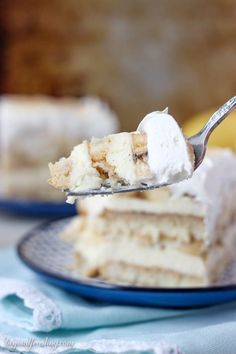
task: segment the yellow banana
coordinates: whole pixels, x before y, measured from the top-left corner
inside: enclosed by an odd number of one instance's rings
[[[236,150],[236,111],[234,111],[221,123],[219,127],[214,131],[209,140],[209,146],[226,147]],[[209,110],[196,115],[190,119],[184,124],[183,129],[184,133],[188,136],[193,135],[200,131],[200,130],[205,124],[209,119],[212,114],[218,109]]]

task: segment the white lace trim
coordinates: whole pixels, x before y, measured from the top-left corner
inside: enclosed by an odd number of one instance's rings
[[[81,351],[89,350],[99,354],[124,354],[130,352],[139,354],[144,351],[149,351],[154,354],[183,354],[176,345],[173,345],[162,342],[146,341],[148,342],[115,340],[98,340],[87,342],[73,342],[68,340],[64,340],[63,337],[59,340],[48,337],[37,339],[33,337],[26,339],[8,336],[4,335],[4,333],[0,333],[0,349],[7,353],[13,350],[15,353],[28,352],[36,354],[51,354],[52,352],[56,354],[77,353]],[[23,300],[24,306],[32,310],[32,320],[29,316],[29,321],[19,321],[19,318],[12,319],[7,313],[1,315],[1,320],[10,325],[16,326],[31,331],[39,331],[48,332],[60,327],[62,322],[61,312],[58,306],[35,287],[23,281],[5,278],[0,278],[0,301],[10,295],[15,295]]]
[[[88,343],[81,343],[75,346],[76,349],[83,350],[92,350],[98,353],[120,354],[130,352],[130,351],[139,353],[145,351],[152,351],[153,354],[183,354],[176,345],[171,345],[164,342],[144,342],[130,341],[108,340],[98,340]]]
[[[83,342],[73,343],[73,345],[66,346],[66,345],[58,347],[53,347],[53,343],[56,344],[59,340],[45,338],[49,346],[42,347],[37,345],[37,339],[35,339],[35,345],[30,347],[30,345],[19,345],[24,341],[22,339],[6,336],[0,332],[0,348],[11,351],[12,349],[16,353],[24,352],[25,353],[29,352],[35,354],[52,354],[52,349],[54,354],[67,354],[77,353],[81,351],[91,351],[98,354],[123,354],[132,352],[132,354],[140,354],[148,351],[154,354],[184,354],[178,347],[177,345],[172,344],[168,344],[164,342],[147,341],[145,342],[117,340],[96,340],[88,342]],[[32,338],[30,339],[24,339],[25,343],[32,343]],[[64,344],[67,342],[62,340]],[[11,342],[11,346],[7,345]],[[42,338],[40,341],[43,342]],[[51,342],[51,347],[49,344]]]
[[[54,302],[33,286],[23,281],[13,279],[5,278],[0,278],[0,301],[10,295],[15,295],[21,299],[22,299],[24,304],[27,308],[31,309],[33,314],[31,323],[21,321],[17,318],[14,320],[7,315],[7,311],[5,315],[1,314],[1,321],[31,331],[38,331],[49,332],[55,329],[60,328],[62,322],[61,313],[60,309]]]

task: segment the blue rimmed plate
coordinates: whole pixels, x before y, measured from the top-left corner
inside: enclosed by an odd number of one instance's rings
[[[148,288],[133,286],[127,286],[108,283],[97,279],[93,279],[82,277],[78,271],[72,270],[71,264],[73,263],[72,246],[60,239],[59,235],[70,220],[69,218],[60,220],[48,222],[34,229],[23,238],[18,246],[18,255],[25,264],[45,280],[68,291],[93,299],[115,303],[148,306],[157,306],[169,308],[194,308],[218,304],[236,299],[236,262],[233,262],[226,271],[219,285],[210,287],[194,288]]]
[[[6,212],[20,215],[36,217],[65,217],[72,216],[76,214],[76,210],[75,206],[64,202],[53,202],[39,201],[19,199],[0,199],[0,210]]]

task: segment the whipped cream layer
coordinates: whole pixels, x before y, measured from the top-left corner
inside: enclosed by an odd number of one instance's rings
[[[70,156],[72,167],[72,171],[70,179],[71,184],[70,189],[76,191],[82,190],[88,188],[98,188],[101,186],[102,180],[99,176],[99,174],[95,168],[93,168],[91,158],[89,154],[88,146],[88,142],[85,141],[81,144],[76,146],[73,150]],[[75,168],[78,166],[83,166],[83,168]],[[69,197],[68,200],[73,200],[74,198]]]
[[[95,196],[92,198],[87,198],[79,202],[79,206],[88,214],[92,216],[98,216],[103,214],[103,212],[108,211],[124,213],[129,212],[135,213],[154,214],[158,215],[165,214],[192,215],[200,218],[205,216],[205,207],[200,203],[188,197],[184,196],[178,196],[178,199],[174,194],[162,200],[150,200],[142,198],[139,199],[130,197],[127,193],[127,197],[122,195],[121,197],[117,195],[113,195],[104,197],[99,196]],[[149,191],[150,194],[154,193],[153,191]]]
[[[177,123],[173,117],[167,113],[167,109],[162,112],[157,111],[149,114],[142,120],[137,129],[137,131],[147,133],[148,164],[154,176],[154,183],[161,184],[168,184],[175,183],[188,178],[191,176],[194,170],[194,156],[190,146]]]
[[[188,254],[181,252],[176,249],[167,248],[164,251],[157,247],[148,248],[140,247],[134,242],[125,240],[123,240],[116,243],[103,243],[97,244],[78,242],[75,250],[79,250],[91,267],[101,266],[109,262],[122,262],[142,267],[153,268],[162,268],[167,270],[174,271],[184,274],[195,276],[206,276],[205,262],[201,257]]]

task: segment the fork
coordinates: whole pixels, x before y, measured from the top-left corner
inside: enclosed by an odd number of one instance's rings
[[[199,167],[203,160],[206,152],[207,144],[209,138],[211,134],[215,129],[230,113],[234,109],[236,105],[236,95],[229,100],[214,113],[210,118],[204,127],[199,132],[188,139],[189,143],[192,145],[195,157],[195,161],[194,170],[195,170]],[[117,193],[134,192],[150,190],[162,187],[169,185],[167,184],[149,185],[145,183],[142,183],[138,186],[125,186],[115,187],[103,186],[99,189],[93,189],[80,191],[76,192],[68,190],[65,191],[67,196],[82,197],[98,195],[107,195]]]
[[[229,100],[214,113],[210,118],[204,127],[195,135],[189,138],[188,140],[192,146],[194,151],[195,157],[195,164],[194,169],[196,169],[202,162],[206,152],[207,143],[209,138],[211,134],[215,129],[230,113],[235,107],[236,105],[236,96],[235,96]]]

